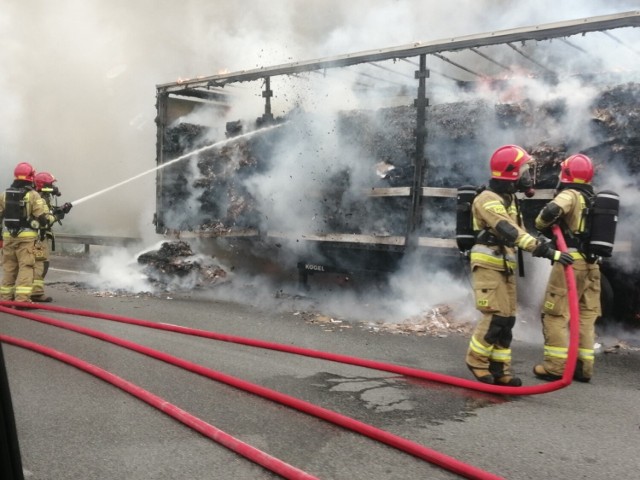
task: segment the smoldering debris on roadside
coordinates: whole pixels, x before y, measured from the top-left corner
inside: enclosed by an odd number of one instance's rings
[[[186,288],[213,286],[228,280],[228,273],[222,265],[217,262],[215,258],[195,253],[187,242],[181,241],[173,241],[171,242],[163,242],[158,250],[146,252],[138,256],[137,262],[144,266],[143,272],[155,286],[167,289],[179,290],[182,285]]]
[[[400,334],[406,334],[422,336],[426,335],[440,337],[445,337],[452,333],[465,334],[470,334],[473,329],[473,324],[470,322],[462,322],[456,321],[453,317],[453,308],[449,305],[437,305],[419,314],[411,316],[406,319],[399,322],[377,322],[368,324],[368,328],[375,332],[386,332]]]
[[[640,346],[633,346],[628,342],[623,340],[619,340],[618,342],[610,346],[603,349],[603,353],[608,354],[617,354],[623,352],[636,352],[640,351]]]
[[[307,323],[316,324],[325,328],[351,328],[351,324],[355,324],[373,333],[385,333],[426,336],[446,337],[451,334],[470,334],[474,325],[470,322],[460,322],[452,318],[453,308],[448,305],[438,305],[420,314],[411,316],[399,322],[371,321],[363,321],[355,322],[347,321],[338,317],[316,312],[297,312]]]

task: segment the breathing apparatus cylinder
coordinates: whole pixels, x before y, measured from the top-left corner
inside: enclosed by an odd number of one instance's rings
[[[466,185],[457,188],[456,219],[456,240],[458,248],[462,252],[466,252],[470,250],[475,243],[475,237],[472,222],[472,213],[471,211],[472,203],[477,193],[477,187],[470,185]]]
[[[24,198],[26,191],[23,189],[17,188],[10,188],[6,190],[5,199],[4,225],[13,236],[16,236],[21,228],[29,227],[26,216],[26,206]]]
[[[603,191],[596,194],[591,207],[589,233],[589,239],[587,247],[587,252],[591,255],[605,257],[611,257],[614,245],[619,208],[619,195],[611,191]]]

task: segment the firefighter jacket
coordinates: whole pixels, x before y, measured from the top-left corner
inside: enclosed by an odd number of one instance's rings
[[[25,209],[23,214],[26,220],[17,232],[17,238],[32,238],[35,240],[39,234],[38,229],[43,225],[51,225],[56,221],[56,217],[51,213],[46,203],[36,191],[26,186],[23,200]],[[6,192],[0,193],[0,218],[3,224],[2,233],[4,241],[12,237],[12,234],[6,226],[4,221],[6,202]]]
[[[531,252],[537,247],[538,241],[521,227],[522,222],[517,204],[517,197],[513,194],[499,194],[490,190],[484,190],[475,197],[472,206],[473,229],[477,234],[477,240],[470,253],[471,267],[479,266],[490,269],[511,272],[515,271],[517,265],[514,249],[519,248]]]
[[[41,240],[49,239],[53,241],[54,237],[52,226],[53,222],[44,225],[40,225],[39,236]],[[50,212],[53,212],[52,199],[51,194],[42,192],[40,192],[40,196],[47,206]]]
[[[535,226],[537,230],[544,231],[550,227],[553,223],[558,223],[562,230],[568,247],[581,251],[583,250],[582,243],[586,228],[586,211],[588,206],[584,193],[577,189],[567,188],[559,192],[545,209],[542,210],[535,220]],[[545,210],[548,212],[556,212],[550,215],[545,214]],[[562,222],[558,221],[562,218]]]

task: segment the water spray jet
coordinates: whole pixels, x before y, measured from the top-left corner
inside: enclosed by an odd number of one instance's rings
[[[146,175],[157,171],[185,159],[193,156],[210,149],[223,146],[242,138],[246,138],[261,133],[283,126],[287,122],[284,122],[279,124],[266,127],[243,134],[205,146],[182,155],[174,159],[133,176],[116,184],[80,198],[72,202],[70,202],[74,207],[86,201],[133,181]]]

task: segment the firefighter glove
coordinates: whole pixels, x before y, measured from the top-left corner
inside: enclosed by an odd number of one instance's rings
[[[574,261],[571,255],[568,253],[553,249],[550,245],[550,242],[546,243],[540,243],[532,253],[533,257],[541,257],[546,258],[554,262],[558,262],[564,266],[571,265]]]
[[[66,202],[61,208],[61,210],[65,213],[63,214],[68,214],[72,207],[72,204],[68,202]]]
[[[52,212],[54,216],[55,216],[57,220],[61,220],[64,219],[65,215],[65,213],[63,209],[63,207],[55,207]]]

